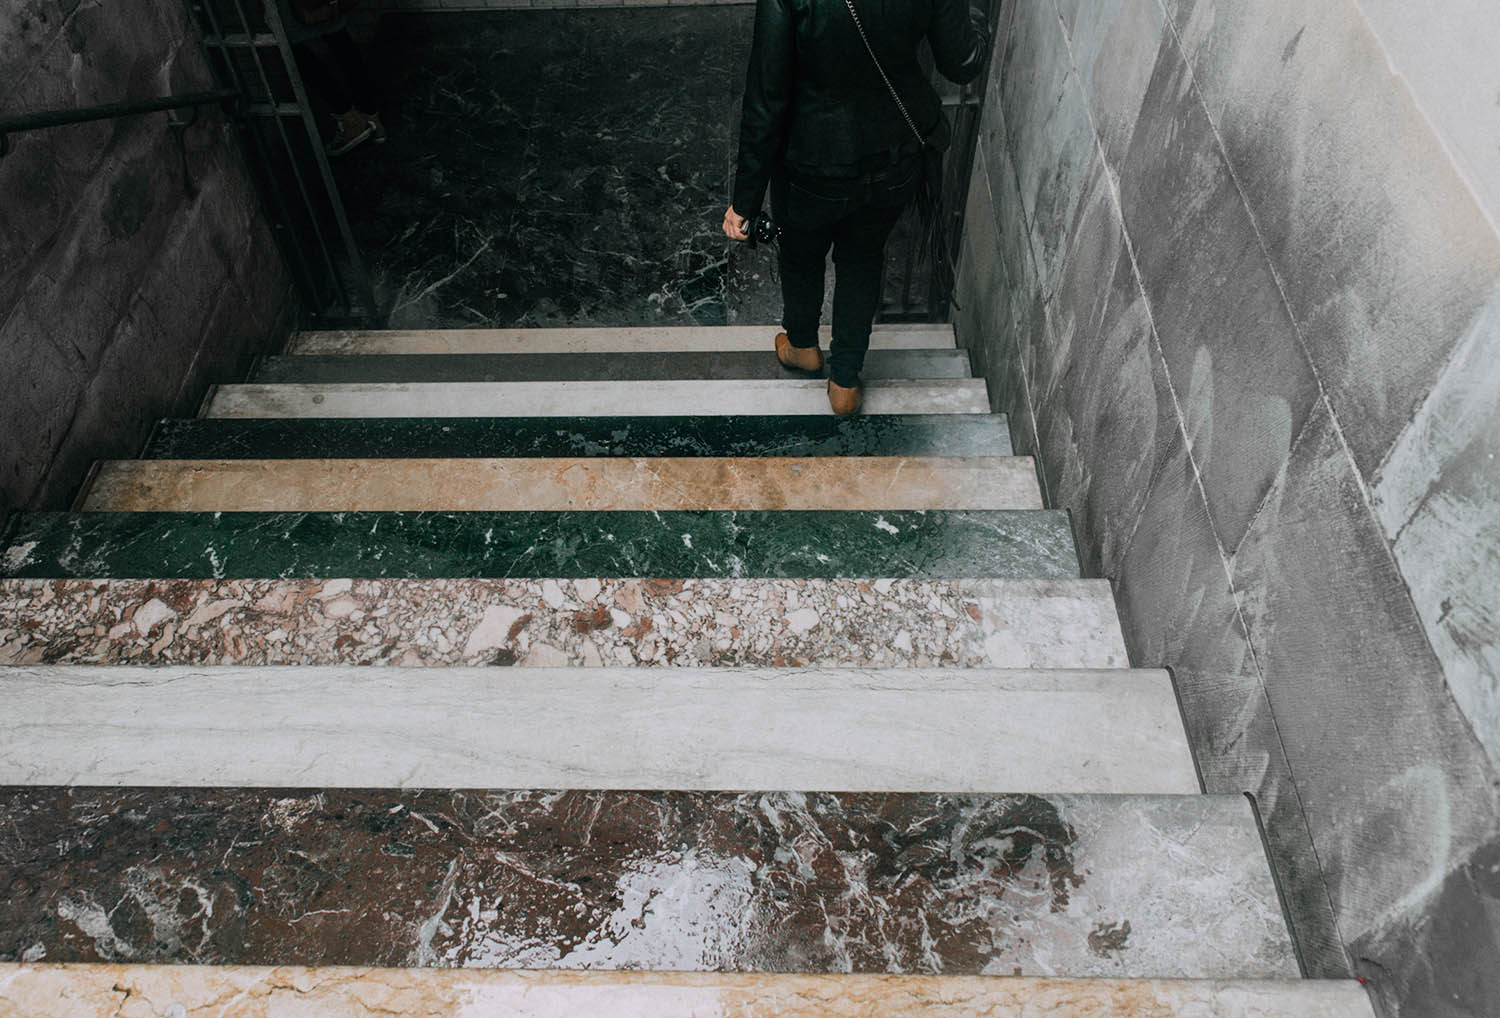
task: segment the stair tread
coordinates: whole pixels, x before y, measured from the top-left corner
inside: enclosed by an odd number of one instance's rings
[[[114,1018],[122,995],[150,1003],[162,1014],[170,1003],[181,1003],[190,1016],[235,1000],[235,1018],[272,1018],[298,1008],[331,1018],[364,1018],[371,1013],[419,1014],[427,1018],[470,1018],[477,1014],[502,1014],[510,1018],[774,1018],[866,1018],[873,1013],[898,1018],[1118,1018],[1182,1018],[1375,1018],[1369,999],[1359,983],[1291,980],[1073,980],[990,976],[788,975],[644,972],[551,972],[454,969],[381,969],[29,964],[0,966],[0,1009],[8,1004],[16,1015],[38,1015],[64,1001],[77,1018]]]
[[[793,788],[845,791],[998,791],[1193,794],[1200,789],[1169,676],[1165,672],[1114,670],[1098,672],[988,669],[746,668],[371,668],[362,666],[246,667],[32,665],[6,668],[0,679],[10,709],[0,721],[0,785],[133,784],[184,786],[675,789],[726,790]]]
[[[779,379],[798,377],[780,365],[768,343],[762,350],[717,350],[665,355],[654,350],[600,354],[553,353],[471,354],[306,354],[261,358],[248,381],[263,384],[285,383],[546,381],[556,380]],[[867,380],[887,379],[972,378],[968,354],[954,349],[876,350],[869,352],[861,375]]]
[[[691,326],[666,327],[418,330],[363,330],[304,332],[293,336],[287,346],[288,354],[451,354],[474,353],[581,353],[767,350],[780,327],[773,325]],[[876,326],[871,333],[871,349],[953,349],[956,343],[951,325]],[[831,326],[820,329],[820,343],[826,350],[831,338]]]
[[[99,944],[58,919],[87,912],[75,889],[87,885],[92,902],[171,902],[162,930],[116,922],[114,951],[135,961],[546,969],[1025,975],[1292,978],[1297,970],[1254,818],[1242,797],[1176,796],[841,794],[766,791],[738,794],[673,791],[89,788],[0,788],[7,819],[6,852],[32,890],[0,913],[0,943],[42,944],[49,962],[97,961]],[[70,851],[57,851],[57,831],[69,831]],[[178,911],[184,892],[197,907]]]
[[[219,664],[587,665],[610,664],[713,666],[853,665],[871,667],[1121,668],[1129,664],[1110,587],[1107,580],[726,580],[544,579],[432,580],[0,580],[0,664],[70,663]]]
[[[181,460],[113,461],[101,463],[82,506],[85,511],[349,511],[780,510],[1043,509],[1041,493],[1031,458],[998,457],[758,458],[665,458]]]
[[[0,560],[0,575],[19,577],[168,578],[338,577],[627,576],[672,577],[784,577],[1071,578],[1080,574],[1067,513],[1053,510],[791,511],[196,513],[29,513],[13,518]]]
[[[571,416],[583,411],[595,416],[639,416],[797,414],[829,412],[825,381],[817,379],[703,381],[683,380],[614,382],[520,382],[222,385],[212,394],[205,417],[374,417]],[[986,383],[979,379],[887,380],[865,387],[864,410],[870,413],[985,413],[989,408]]]
[[[344,419],[204,419],[159,421],[143,458],[291,458],[415,456],[447,457],[560,456],[751,456],[1012,455],[1007,417],[995,414],[833,416],[825,413],[812,415],[653,417],[528,417]]]

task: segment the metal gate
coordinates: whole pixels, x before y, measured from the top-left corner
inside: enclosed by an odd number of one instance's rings
[[[188,5],[200,31],[217,84],[238,94],[234,109],[246,156],[279,246],[292,273],[305,309],[324,327],[345,324],[377,325],[381,319],[370,278],[354,237],[323,144],[311,105],[274,0],[191,0]]]

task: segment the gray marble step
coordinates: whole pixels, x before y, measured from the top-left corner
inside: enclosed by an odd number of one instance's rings
[[[430,330],[342,331],[304,332],[293,336],[287,347],[288,354],[409,354],[592,353],[769,350],[779,327],[775,325],[737,326]],[[954,349],[955,341],[952,325],[876,326],[871,335],[871,350],[902,349]],[[831,327],[822,327],[820,344],[826,351],[831,339]]]
[[[0,784],[333,787],[552,788],[726,790],[783,788],[849,791],[982,792],[998,791],[1193,794],[1200,789],[1169,675],[1151,671],[1074,672],[982,669],[418,668],[345,666],[300,668],[133,668],[36,665],[0,670],[0,697],[10,706],[0,719]]]
[[[25,880],[0,885],[0,958],[21,945],[54,961],[95,961],[100,953],[162,963],[373,965],[484,968],[919,974],[1289,978],[1297,968],[1249,804],[1239,796],[962,795],[873,793],[372,789],[0,788],[5,825],[0,864]],[[110,910],[95,924],[86,901]],[[157,921],[131,923],[137,907]]]
[[[421,383],[226,385],[215,388],[203,416],[213,418],[320,418],[536,416],[671,416],[701,414],[808,414],[829,412],[826,385],[821,379],[790,379],[780,380],[585,382]],[[990,411],[985,381],[976,379],[952,380],[895,380],[869,384],[865,389],[864,412],[872,414],[981,414]]]
[[[749,458],[623,458],[144,460],[102,462],[80,507],[84,511],[346,511],[781,510],[1043,509],[1033,460],[1023,457],[952,457],[812,458],[753,457]]]
[[[692,379],[777,379],[797,377],[781,365],[769,347],[755,351],[706,351],[663,355],[657,352],[583,354],[291,355],[260,358],[246,381],[263,384],[290,383],[601,381]],[[860,376],[867,381],[892,379],[968,378],[972,376],[968,355],[960,350],[875,350],[868,354]]]
[[[116,1018],[121,993],[134,1000],[180,1005],[183,1015],[210,1014],[228,998],[237,1001],[233,1018],[284,1018],[295,1007],[326,1018],[367,1018],[372,1009],[432,1018],[474,1018],[479,1013],[521,1018],[864,1018],[874,1015],[905,1018],[1375,1018],[1369,999],[1358,983],[1287,980],[1077,980],[993,977],[631,972],[557,972],[445,969],[384,969],[25,964],[0,966],[0,1003],[17,1015],[40,1015],[62,1000],[73,1018]]]

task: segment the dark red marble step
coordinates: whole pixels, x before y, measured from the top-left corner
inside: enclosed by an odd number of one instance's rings
[[[511,967],[835,972],[1058,973],[1073,975],[1286,976],[1296,971],[1252,820],[1237,798],[652,793],[622,792],[346,791],[6,788],[0,796],[0,961]]]

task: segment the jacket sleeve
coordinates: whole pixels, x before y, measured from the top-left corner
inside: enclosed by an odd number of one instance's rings
[[[795,71],[794,28],[786,0],[757,0],[753,39],[742,110],[736,178],[733,191],[733,207],[742,217],[753,218],[760,210],[766,189],[785,142],[785,133]]]
[[[936,0],[929,38],[937,69],[947,78],[957,84],[966,84],[978,75],[983,65],[989,46],[988,30],[985,13],[981,7],[969,4],[968,0]]]

